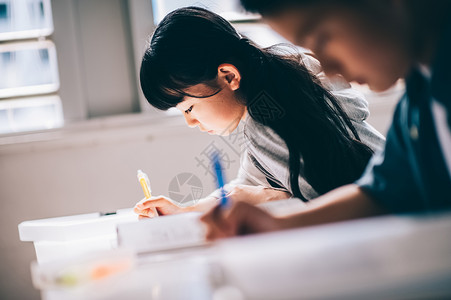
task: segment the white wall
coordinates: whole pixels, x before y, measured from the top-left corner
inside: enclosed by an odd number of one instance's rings
[[[41,141],[14,143],[11,138],[0,138],[0,172],[0,230],[1,234],[0,263],[2,267],[0,273],[0,299],[37,299],[38,295],[31,286],[29,264],[35,257],[32,244],[19,241],[17,227],[20,221],[100,211],[107,212],[132,206],[143,197],[142,190],[136,178],[136,169],[142,169],[149,174],[154,195],[163,194],[167,196],[169,183],[178,173],[189,172],[199,177],[203,185],[203,196],[214,190],[214,179],[197,163],[196,158],[205,159],[202,153],[213,141],[215,146],[225,150],[233,161],[227,170],[227,176],[230,180],[236,173],[239,160],[237,155],[220,137],[212,137],[187,127],[181,117],[172,117],[154,121],[146,115],[128,115],[95,120],[90,122],[43,134],[34,134],[14,138],[15,141],[41,139]]]

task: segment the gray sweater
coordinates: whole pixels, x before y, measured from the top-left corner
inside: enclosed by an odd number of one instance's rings
[[[270,128],[254,121],[251,117],[247,116],[244,122],[244,136],[245,142],[242,150],[240,167],[237,178],[233,180],[225,186],[226,191],[230,191],[236,184],[257,185],[287,191],[292,194],[290,185],[289,172],[289,162],[288,164],[289,153],[284,141]],[[320,79],[324,87],[330,91],[339,101],[342,107],[348,115],[363,143],[369,146],[375,152],[382,149],[386,138],[365,121],[369,115],[368,104],[362,94],[351,88],[350,84],[340,77],[327,78],[322,71],[319,62],[311,56],[307,54],[303,54],[302,59],[307,68]],[[301,175],[299,178],[299,186],[302,194],[308,199],[313,199],[319,195],[306,181]],[[216,191],[210,195],[219,198],[220,194]],[[301,171],[302,169],[302,157],[301,159]]]

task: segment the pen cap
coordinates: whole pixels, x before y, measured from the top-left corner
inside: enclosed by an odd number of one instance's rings
[[[151,192],[151,188],[149,179],[147,175],[148,174],[145,174],[142,170],[138,170],[137,173],[137,177],[140,182],[143,178],[149,190],[149,192]]]

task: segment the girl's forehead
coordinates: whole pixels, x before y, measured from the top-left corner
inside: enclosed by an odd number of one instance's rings
[[[184,97],[182,102],[178,103],[175,107],[180,110],[183,111],[187,110],[189,107],[195,103],[197,99],[195,98],[188,97]]]
[[[222,88],[218,86],[211,86],[207,84],[197,84],[199,85],[192,86],[188,88],[184,89],[185,97],[186,98],[203,99],[212,97],[219,93],[222,89]]]
[[[190,87],[183,90],[186,95],[184,96],[183,101],[177,104],[176,108],[183,110],[187,109],[192,105],[202,101],[217,94],[221,89],[209,86],[209,85],[201,83]]]

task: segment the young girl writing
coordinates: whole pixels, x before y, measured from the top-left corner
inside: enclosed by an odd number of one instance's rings
[[[374,150],[381,149],[385,139],[364,120],[368,115],[367,104],[361,95],[351,89],[348,83],[339,77],[329,80],[324,77],[316,60],[307,54],[283,55],[274,49],[261,49],[245,38],[241,37],[231,25],[220,16],[201,8],[189,7],[176,10],[165,17],[154,32],[150,44],[143,57],[140,76],[142,90],[149,103],[159,109],[166,110],[174,106],[182,112],[188,125],[209,133],[226,135],[235,130],[241,120],[245,122],[244,135],[246,142],[238,178],[229,185],[229,197],[254,203],[294,196],[307,201],[340,186],[356,180],[362,173]],[[205,210],[217,203],[214,193],[194,206],[182,207],[161,196],[137,204],[135,211],[143,217],[152,217],[154,207],[161,215],[194,210]],[[322,84],[314,73],[324,80]]]

